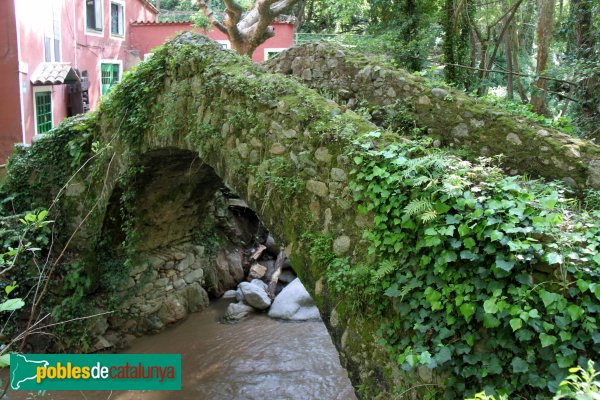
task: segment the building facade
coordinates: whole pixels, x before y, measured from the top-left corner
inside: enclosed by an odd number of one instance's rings
[[[0,71],[2,78],[0,88],[0,164],[5,162],[15,143],[29,144],[35,135],[47,132],[67,117],[96,108],[102,96],[121,79],[122,74],[150,54],[153,48],[163,43],[178,31],[194,29],[191,23],[157,23],[158,10],[147,0],[0,0]],[[262,61],[270,54],[291,46],[293,42],[293,24],[275,22],[276,36],[260,47],[252,58],[256,61]],[[207,34],[228,48],[227,38],[221,32],[213,31]]]
[[[231,45],[226,35],[217,29],[213,29],[208,32],[196,29],[191,21],[171,22],[141,21],[136,21],[131,24],[131,45],[138,49],[141,56],[150,54],[154,48],[160,45],[180,31],[194,31],[207,36],[220,43],[226,48],[231,48]],[[252,59],[255,62],[261,62],[267,59],[273,55],[292,46],[294,41],[294,19],[285,17],[271,23],[276,35],[270,38],[258,47],[253,54]]]
[[[0,88],[4,94],[0,100],[0,162],[4,161],[10,153],[14,143],[30,143],[34,135],[44,133],[67,117],[96,107],[102,94],[118,81],[123,71],[129,68],[139,61],[139,54],[130,44],[129,25],[130,21],[155,20],[158,12],[147,0],[2,0],[0,4],[0,24],[4,28],[0,34],[0,68],[3,78]]]

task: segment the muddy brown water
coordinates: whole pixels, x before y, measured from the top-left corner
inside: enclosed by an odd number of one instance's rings
[[[213,303],[203,312],[190,315],[187,320],[158,334],[137,339],[124,353],[182,353],[182,391],[90,391],[48,392],[40,399],[65,400],[169,400],[173,399],[198,400],[268,400],[272,399],[305,400],[356,400],[354,392],[345,370],[341,367],[338,355],[322,322],[284,322],[271,319],[264,314],[256,314],[238,324],[223,324],[219,322],[228,304],[229,300],[220,300]],[[23,392],[8,392],[8,399],[26,399],[30,394]]]

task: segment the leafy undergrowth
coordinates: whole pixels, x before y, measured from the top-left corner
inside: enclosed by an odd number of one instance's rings
[[[378,131],[357,140],[351,154],[356,165],[352,186],[361,211],[374,215],[374,225],[363,233],[371,253],[378,257],[375,263],[352,267],[342,260],[331,260],[328,276],[331,288],[346,297],[358,309],[380,315],[384,321],[378,332],[379,343],[387,348],[391,357],[404,371],[426,366],[441,374],[446,398],[463,398],[483,388],[490,394],[518,394],[527,398],[546,398],[557,390],[569,367],[599,358],[598,314],[600,310],[600,285],[597,277],[600,272],[600,210],[577,210],[577,202],[566,197],[560,185],[541,181],[526,181],[506,176],[486,158],[473,164],[456,158],[423,142],[412,142],[377,148]]]

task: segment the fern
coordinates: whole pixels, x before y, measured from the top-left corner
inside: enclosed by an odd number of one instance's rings
[[[380,280],[392,272],[396,269],[396,263],[390,260],[385,260],[383,261],[382,261],[379,267],[373,274],[373,281],[376,282]]]
[[[422,214],[421,215],[420,217],[424,224],[432,221],[436,218],[437,218],[437,211],[433,210],[431,211],[429,211]]]
[[[423,197],[419,199],[413,199],[404,209],[407,216],[411,217],[417,215],[421,215],[433,211],[433,206],[432,202],[430,198]]]

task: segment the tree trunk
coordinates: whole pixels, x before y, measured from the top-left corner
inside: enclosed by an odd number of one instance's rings
[[[513,69],[516,74],[520,74],[519,57],[519,43],[518,36],[514,29],[513,29],[511,33],[511,38],[513,42],[512,55],[513,62],[512,63]],[[529,102],[528,98],[519,76],[515,74],[514,78],[514,82],[516,83],[518,93],[520,97],[523,104],[527,104]]]
[[[208,0],[196,0],[197,4],[205,16],[216,29],[227,35],[232,47],[238,54],[252,56],[257,47],[275,35],[274,28],[270,25],[273,20],[279,16],[287,12],[301,0],[255,0],[249,10],[235,0],[223,0],[225,7],[225,19],[221,22],[214,18],[213,12],[208,4]]]
[[[527,0],[522,16],[519,32],[519,48],[523,51],[530,55],[534,54],[533,53],[534,31],[533,24],[533,17],[535,14],[535,0]]]
[[[300,29],[304,20],[304,16],[306,9],[306,0],[300,0],[300,4],[298,13],[296,23],[294,28],[295,32],[299,32]]]
[[[508,71],[507,80],[507,99],[512,100],[514,99],[513,90],[513,74],[512,76],[513,71],[512,60],[511,47],[512,25],[509,30],[505,36],[505,48],[507,64],[507,73]]]
[[[456,55],[456,33],[454,27],[454,0],[445,0],[444,11],[444,39],[443,48],[445,63],[448,64],[457,64]],[[457,83],[458,79],[458,70],[456,66],[452,65],[446,65],[444,71],[446,80],[451,83]]]
[[[543,75],[547,66],[552,36],[555,2],[557,0],[538,0],[538,21],[537,26],[538,48],[536,60],[536,75]],[[534,112],[541,114],[547,115],[548,111],[546,105],[547,80],[539,77],[534,84],[532,92],[531,101]]]
[[[589,134],[585,136],[595,137],[600,140],[600,136],[598,133],[598,126],[600,126],[600,114],[599,110],[600,104],[600,74],[590,72],[593,70],[596,59],[595,49],[595,38],[593,30],[593,11],[600,12],[600,6],[597,6],[598,10],[594,10],[593,0],[572,0],[572,8],[574,24],[573,30],[574,34],[575,55],[582,70],[590,70],[578,83],[576,90],[576,96],[579,101],[576,107],[576,111],[579,115],[580,120],[579,125]]]
[[[487,85],[484,81],[486,74],[485,75],[487,54],[489,44],[487,40],[481,41],[480,60],[478,78],[479,88],[478,86],[477,96],[484,96],[487,92]]]

